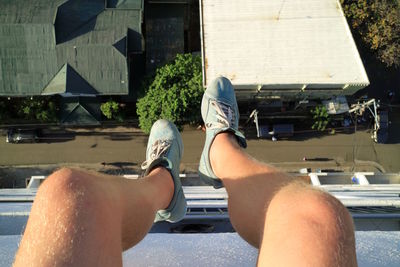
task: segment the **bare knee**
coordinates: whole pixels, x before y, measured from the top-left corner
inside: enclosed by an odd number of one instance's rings
[[[118,197],[113,198],[99,179],[102,178],[86,172],[74,169],[62,168],[49,176],[39,188],[31,212],[30,217],[34,218],[36,222],[41,221],[45,221],[47,225],[67,225],[71,226],[79,224],[85,228],[88,224],[92,225],[95,222],[102,222],[103,225],[109,225],[119,220],[119,214],[120,210]]]
[[[285,188],[278,192],[271,202],[267,212],[266,222],[264,230],[264,234],[276,240],[288,239],[304,251],[304,244],[312,243],[315,251],[315,249],[322,249],[320,255],[326,255],[322,252],[328,248],[332,252],[326,260],[334,263],[355,262],[355,244],[354,231],[352,219],[348,211],[339,200],[329,194],[304,185],[294,185]],[[351,265],[349,264],[336,264],[338,266]]]
[[[86,189],[84,188],[89,186],[90,181],[80,172],[76,170],[68,168],[62,168],[49,176],[39,188],[37,195],[51,198],[55,200],[72,194],[75,192],[80,192]]]
[[[59,188],[63,189],[78,185],[81,182],[83,182],[82,174],[79,170],[64,167],[56,171],[49,176],[48,177],[42,185],[41,184],[40,190],[45,190],[52,188],[52,189]]]
[[[272,213],[279,210],[281,216],[291,218],[296,218],[297,220],[311,223],[317,226],[321,224],[328,229],[336,232],[353,231],[353,223],[350,214],[340,201],[328,193],[303,185],[295,185],[291,188],[290,186],[281,190],[271,202],[268,213]]]
[[[327,193],[315,191],[309,195],[305,201],[303,206],[298,211],[303,213],[299,218],[303,218],[305,223],[315,227],[316,233],[324,233],[326,238],[325,240],[336,246],[337,252],[343,255],[343,249],[354,246],[354,228],[352,219],[348,211],[341,202],[334,197]]]
[[[119,229],[114,225],[120,225],[120,219],[116,206],[102,189],[101,182],[97,182],[98,177],[88,173],[73,169],[63,168],[50,175],[39,188],[39,189],[32,207],[20,249],[22,255],[26,254],[39,259],[44,262],[65,262],[65,265],[75,265],[71,262],[76,259],[76,255],[86,257],[88,254],[81,254],[86,248],[91,246],[97,242],[98,238],[104,237],[107,241],[114,240],[112,236],[120,236]],[[33,250],[29,247],[40,247],[41,250]],[[117,239],[117,244],[113,244],[117,247],[121,242]],[[104,241],[99,241],[98,244],[104,244]],[[38,253],[42,250],[44,250],[44,253]],[[53,266],[58,264],[49,264]],[[21,259],[26,258],[21,256]]]
[[[67,168],[62,168],[49,176],[39,188],[35,201],[34,206],[41,206],[41,208],[51,207],[55,208],[59,206],[64,208],[69,207],[73,209],[80,207],[89,205],[94,202],[100,197],[94,188],[95,182],[91,175],[78,170]]]

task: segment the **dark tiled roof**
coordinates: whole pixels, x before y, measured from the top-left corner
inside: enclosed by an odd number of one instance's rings
[[[63,98],[62,110],[61,119],[61,123],[65,125],[100,125],[99,121],[101,117],[99,106],[100,104],[96,102],[96,98],[88,98],[75,97],[71,98]]]
[[[127,9],[143,9],[143,1],[139,0],[107,0],[107,8]]]
[[[86,94],[90,92],[101,95],[128,94],[128,69],[126,55],[126,51],[141,51],[141,29],[142,9],[105,8],[104,0],[72,0],[66,1],[38,0],[26,1],[16,0],[0,2],[0,95],[18,96],[60,93]],[[137,3],[138,7],[142,8],[142,0],[120,1],[126,3]],[[61,73],[64,67],[67,68],[65,76]],[[86,82],[81,82],[80,77]],[[62,84],[64,78],[66,84]]]

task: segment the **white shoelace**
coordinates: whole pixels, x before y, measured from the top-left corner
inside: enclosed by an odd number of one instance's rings
[[[213,122],[209,123],[206,124],[206,127],[210,129],[216,129],[220,128],[231,127],[235,122],[235,114],[233,110],[232,110],[230,106],[220,102],[214,101],[216,100],[211,100],[210,102],[211,106],[215,109],[217,113],[216,118],[217,116],[217,122]]]
[[[144,170],[146,170],[155,159],[159,158],[165,154],[168,150],[172,143],[170,140],[158,140],[153,143],[150,154],[150,158],[142,163],[141,168]]]

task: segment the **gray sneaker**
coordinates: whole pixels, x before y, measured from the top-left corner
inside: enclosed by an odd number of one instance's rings
[[[144,175],[148,175],[153,168],[160,166],[165,167],[171,174],[174,184],[174,195],[167,209],[158,211],[155,218],[154,222],[161,221],[178,222],[186,215],[186,200],[183,192],[179,174],[179,169],[181,158],[183,154],[183,145],[181,136],[178,130],[174,124],[167,120],[158,120],[153,125],[150,133],[146,153],[146,160],[141,166],[145,171]]]
[[[210,84],[203,95],[201,110],[202,117],[206,128],[206,138],[204,148],[201,157],[199,167],[199,177],[216,188],[224,187],[221,181],[214,173],[210,164],[209,153],[211,145],[214,140],[216,135],[222,132],[232,132],[236,137],[240,146],[245,148],[247,145],[244,135],[238,131],[239,117],[239,112],[235,95],[234,89],[230,81],[224,77],[219,77]]]

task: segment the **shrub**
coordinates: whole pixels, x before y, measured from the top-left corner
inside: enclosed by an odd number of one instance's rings
[[[313,108],[311,111],[312,116],[313,115],[314,122],[311,128],[315,130],[322,131],[323,131],[327,128],[326,127],[330,121],[330,119],[329,115],[325,106],[319,105],[320,106],[316,106],[314,110]]]
[[[118,103],[111,99],[106,102],[102,104],[101,104],[100,108],[104,116],[109,119],[114,119],[120,122],[124,121],[123,120],[123,115],[122,115],[120,107]]]
[[[58,120],[57,116],[58,108],[55,102],[51,98],[47,97],[33,97],[27,98],[28,97],[20,99],[16,101],[18,109],[17,112],[17,118],[21,118],[32,121],[36,120],[40,122],[55,122]]]
[[[58,114],[59,110],[58,103],[58,96],[35,96],[33,97],[21,97],[5,98],[7,97],[0,98],[0,123],[18,123],[22,121],[26,121],[30,123],[34,123],[41,122],[41,123],[58,122]]]
[[[139,99],[137,103],[137,113],[139,117],[139,126],[144,132],[149,133],[153,123],[159,119],[167,119],[173,122],[181,129],[183,124],[188,123],[197,123],[201,121],[200,107],[202,96],[204,89],[202,85],[202,79],[201,60],[200,56],[193,56],[190,54],[184,54],[182,55],[177,55],[173,62],[157,69],[154,79],[149,84],[145,90],[145,96]]]
[[[349,21],[349,23],[356,33],[371,50],[376,54],[377,58],[388,66],[400,66],[400,0],[375,0],[371,1],[365,0],[341,0],[344,12]]]

